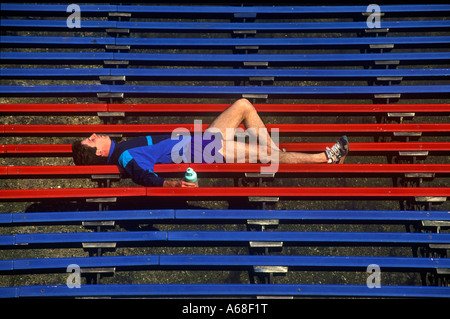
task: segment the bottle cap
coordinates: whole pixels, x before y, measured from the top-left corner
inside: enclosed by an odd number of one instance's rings
[[[186,171],[185,175],[185,179],[189,182],[195,182],[197,179],[197,175],[195,171],[191,168],[189,167]]]

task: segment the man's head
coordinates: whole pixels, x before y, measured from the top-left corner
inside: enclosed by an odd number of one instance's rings
[[[106,164],[111,146],[111,140],[109,136],[99,135],[94,133],[90,137],[85,139],[81,141],[77,141],[72,144],[72,152],[75,165],[102,165]]]

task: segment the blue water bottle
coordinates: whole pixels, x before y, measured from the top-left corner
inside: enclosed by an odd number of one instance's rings
[[[196,172],[191,168],[187,168],[185,175],[185,181],[187,182],[196,184],[197,188],[198,187],[198,183],[197,176]]]

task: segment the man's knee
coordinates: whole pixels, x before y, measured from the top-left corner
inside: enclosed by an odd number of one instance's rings
[[[248,113],[256,111],[253,105],[250,101],[245,98],[241,98],[235,102],[243,112],[248,114]]]

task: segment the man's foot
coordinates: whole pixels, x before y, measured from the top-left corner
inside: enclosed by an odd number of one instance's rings
[[[329,163],[339,164],[343,164],[349,150],[349,144],[348,140],[346,136],[342,136],[331,148],[326,147],[325,153],[327,157]]]

